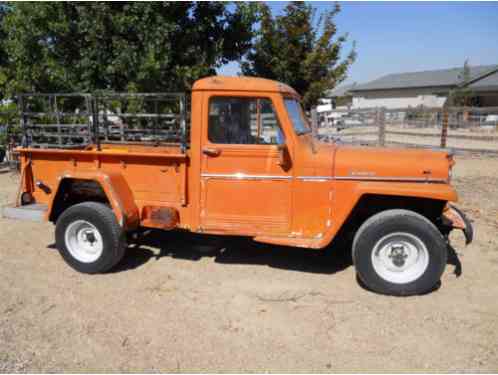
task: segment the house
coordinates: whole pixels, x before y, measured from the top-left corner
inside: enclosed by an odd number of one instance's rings
[[[356,87],[357,83],[355,81],[354,83],[340,86],[332,90],[327,90],[324,98],[320,99],[320,103],[317,108],[319,123],[323,126],[327,127],[335,123],[337,119],[341,118],[346,111],[352,107],[352,96],[351,91]]]
[[[331,90],[327,90],[325,94],[325,98],[321,100],[326,102],[332,105],[332,110],[338,107],[345,108],[349,108],[352,104],[352,95],[351,93],[358,84],[356,82],[352,82],[354,83],[342,85]]]
[[[383,107],[390,109],[422,106],[431,107],[442,107],[446,102],[450,91],[460,88],[469,89],[472,95],[472,103],[476,106],[498,106],[498,65],[469,67],[469,79],[465,81],[463,77],[463,69],[459,68],[391,74],[363,84],[358,84],[344,91],[341,87],[331,91],[328,95],[332,103],[337,102],[339,98],[351,96],[351,109]]]

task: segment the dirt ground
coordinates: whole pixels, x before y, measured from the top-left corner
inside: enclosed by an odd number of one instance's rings
[[[149,236],[147,246],[129,250],[122,264],[113,273],[93,276],[79,274],[67,267],[53,246],[53,226],[45,224],[0,220],[0,372],[97,371],[143,371],[190,372],[194,371],[323,372],[345,371],[496,372],[498,367],[498,158],[458,157],[454,180],[461,197],[460,206],[475,220],[476,241],[465,249],[461,233],[452,234],[458,257],[451,257],[439,288],[427,295],[403,298],[380,296],[363,289],[356,280],[354,269],[338,247],[325,254],[306,250],[258,245],[241,239],[223,240],[170,234]],[[13,200],[16,180],[7,172],[0,175],[0,205]]]

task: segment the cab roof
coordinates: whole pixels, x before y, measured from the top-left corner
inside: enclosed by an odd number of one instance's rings
[[[253,91],[276,92],[289,94],[295,96],[299,96],[294,89],[287,85],[277,81],[261,78],[241,76],[240,77],[226,76],[212,76],[197,80],[193,86],[192,91],[206,90],[215,91],[223,90],[230,91]]]

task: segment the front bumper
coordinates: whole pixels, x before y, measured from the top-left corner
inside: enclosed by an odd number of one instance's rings
[[[474,230],[472,225],[470,221],[464,213],[459,209],[455,206],[448,204],[443,212],[442,218],[443,220],[443,224],[452,229],[460,229],[463,231],[466,241],[466,245],[472,242],[474,235]]]

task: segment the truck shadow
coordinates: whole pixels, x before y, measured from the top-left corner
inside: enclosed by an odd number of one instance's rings
[[[216,263],[231,264],[265,265],[271,267],[302,272],[332,274],[342,271],[352,266],[351,252],[347,245],[336,240],[327,248],[322,250],[315,250],[271,245],[254,242],[251,238],[201,235],[180,231],[172,231],[168,232],[151,230],[137,242],[130,245],[122,261],[109,272],[112,273],[121,272],[137,268],[152,260],[157,260],[163,257],[168,257],[193,261],[197,261],[204,257],[212,257]],[[448,244],[448,252],[447,265],[454,266],[453,273],[457,278],[463,274],[462,265],[457,252],[452,245]],[[55,244],[51,244],[48,248],[56,250]],[[359,284],[366,289],[362,282],[358,279]],[[433,290],[439,289],[441,281]]]
[[[448,253],[447,264],[449,265],[453,265],[454,267],[453,274],[457,277],[459,277],[463,274],[462,265],[457,252],[454,247],[450,244],[449,243],[447,247]]]
[[[216,263],[227,264],[238,264],[261,265],[288,270],[313,273],[331,274],[345,270],[353,264],[349,251],[346,251],[345,246],[333,245],[324,250],[317,250],[268,245],[254,242],[250,238],[200,235],[177,231],[172,232],[156,231],[150,231],[136,243],[130,245],[124,258],[111,272],[120,272],[137,268],[150,261],[159,259],[163,257],[168,257],[193,261],[197,261],[204,257],[212,257]]]

